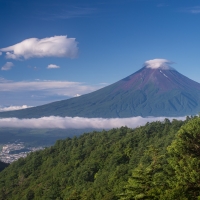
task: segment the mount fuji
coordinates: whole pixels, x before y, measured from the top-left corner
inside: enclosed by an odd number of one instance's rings
[[[149,116],[160,116],[173,117],[190,115],[194,115],[200,113],[200,84],[188,78],[180,73],[170,66],[172,63],[164,59],[153,59],[145,62],[144,66],[141,69],[127,77],[115,83],[91,93],[65,100],[55,102],[40,106],[14,111],[4,112],[0,113],[0,117],[35,118],[46,116],[63,116],[75,117],[75,116],[91,118],[124,118],[138,116],[146,117]]]

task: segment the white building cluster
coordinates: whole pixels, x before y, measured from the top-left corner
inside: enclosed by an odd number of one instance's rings
[[[43,149],[43,147],[39,147],[35,148],[37,147],[26,148],[22,142],[15,142],[17,143],[13,143],[7,144],[2,147],[2,151],[0,153],[0,160],[3,162],[7,163],[11,163],[17,160],[22,157],[26,157],[28,153],[39,150]]]

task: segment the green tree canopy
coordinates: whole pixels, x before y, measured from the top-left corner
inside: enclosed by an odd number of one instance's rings
[[[136,199],[173,200],[196,200],[200,199],[200,117],[195,117],[191,119],[187,118],[185,126],[184,124],[177,133],[174,140],[167,148],[167,152],[162,155],[162,156],[157,153],[157,150],[151,147],[151,151],[147,151],[150,158],[150,164],[145,165],[144,162],[139,162],[138,166],[133,171],[132,176],[128,180],[127,184],[125,188],[125,192],[121,195],[121,199],[125,199],[129,200],[133,199],[138,200]]]

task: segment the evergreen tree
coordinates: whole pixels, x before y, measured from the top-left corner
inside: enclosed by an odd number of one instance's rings
[[[145,152],[145,156],[150,162],[150,164],[146,165],[144,163],[140,163],[138,167],[133,170],[131,179],[130,177],[128,183],[125,188],[125,192],[121,195],[120,195],[122,200],[129,200],[136,199],[134,200],[143,199],[151,199],[160,200],[159,195],[163,189],[165,184],[163,181],[163,171],[162,167],[163,161],[163,156],[160,156],[158,152],[160,151],[152,146],[150,146],[148,150]]]
[[[115,200],[119,199],[118,194],[123,193],[125,184],[127,189],[121,197],[128,199],[135,199],[134,195],[139,199],[159,199],[163,194],[165,190],[169,191],[173,188],[167,183],[172,180],[164,175],[166,170],[175,174],[173,168],[166,164],[166,159],[162,156],[166,151],[166,147],[170,144],[178,130],[185,122],[174,120],[172,122],[166,120],[163,122],[156,122],[148,123],[144,126],[139,127],[135,129],[130,129],[126,127],[122,127],[118,129],[112,129],[108,131],[96,132],[84,134],[79,137],[69,138],[65,140],[57,141],[54,146],[29,154],[26,158],[22,158],[12,164],[0,173],[0,199],[18,199],[22,200],[29,199],[51,199],[62,200],[67,199],[94,200]],[[155,146],[148,149],[149,145]],[[133,177],[130,176],[133,169]],[[128,178],[130,183],[127,184]]]
[[[146,166],[144,162],[140,162],[137,168],[134,169],[131,178],[129,178],[128,182],[125,188],[125,192],[121,195],[121,199],[131,200],[144,199],[175,200],[196,200],[200,199],[200,117],[193,117],[185,121],[188,123],[181,127],[171,145],[167,149],[167,153],[163,156],[159,156],[158,149],[152,148],[152,147],[147,151],[147,155],[151,158]],[[144,155],[142,159],[146,158]]]
[[[168,148],[169,157],[168,161],[170,166],[173,171],[172,174],[174,173],[174,177],[169,181],[171,189],[166,192],[166,195],[172,198],[177,199],[192,199],[194,200],[200,198],[200,117],[196,117],[191,120],[185,125],[180,129],[176,137],[176,138]]]

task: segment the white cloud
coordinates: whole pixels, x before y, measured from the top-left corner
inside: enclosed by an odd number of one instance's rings
[[[2,54],[2,52],[0,52],[0,57]]]
[[[11,62],[6,62],[6,64],[0,69],[2,70],[6,70],[4,71],[9,70],[15,65]]]
[[[71,6],[67,4],[67,7],[66,5],[62,5],[62,9],[58,9],[58,7],[54,5],[53,6],[51,10],[51,12],[38,12],[36,16],[37,17],[39,17],[39,19],[46,20],[52,20],[50,21],[57,19],[67,19],[76,18],[84,16],[88,16],[96,12],[96,9],[94,8],[78,6]],[[49,4],[48,6],[50,6]]]
[[[54,64],[51,64],[47,66],[47,69],[54,69],[59,68],[61,67]]]
[[[95,118],[67,117],[61,117],[51,116],[49,117],[35,118],[29,119],[7,118],[1,118],[0,121],[0,127],[24,128],[55,128],[66,129],[71,128],[82,129],[87,128],[104,129],[108,129],[115,128],[123,126],[126,126],[132,128],[138,127],[142,125],[144,125],[148,122],[159,121],[164,121],[165,117],[155,117],[143,118],[139,116],[138,117],[126,118],[113,118],[109,119],[101,118]],[[178,117],[175,119],[181,120],[185,120],[185,117]],[[175,118],[169,117],[167,118],[171,120]]]
[[[182,10],[182,11],[187,12],[193,14],[200,14],[200,6],[193,6],[195,7],[190,7],[183,9]]]
[[[39,79],[31,81],[15,81],[7,80],[1,77],[0,78],[0,94],[1,104],[2,106],[13,105],[34,105],[32,106],[40,105],[48,103],[55,101],[58,101],[85,94],[92,92],[103,87],[103,85],[89,85],[85,83],[77,82],[62,81],[48,80],[39,80]]]
[[[0,107],[0,112],[10,111],[15,110],[25,109],[33,106],[21,105],[23,106],[12,106],[1,108]]]
[[[172,69],[175,70],[169,65],[172,64],[173,64],[173,62],[165,59],[152,59],[154,60],[149,60],[144,63],[144,65],[145,67],[154,69],[161,68],[165,70],[171,69],[172,71]]]
[[[102,88],[102,86],[90,86],[83,83],[78,82],[60,81],[54,81],[48,80],[44,81],[38,80],[40,81],[34,81],[30,82],[26,81],[16,82],[0,82],[0,92],[8,92],[6,91],[13,92],[17,92],[24,91],[22,92],[31,91],[41,91],[45,94],[47,95],[54,94],[58,95],[69,96],[73,97],[77,95],[75,94],[80,94],[80,95],[95,91],[96,90]]]
[[[11,81],[9,80],[8,80],[2,77],[0,77],[0,83],[7,83]]]
[[[31,38],[24,40],[23,41],[12,46],[7,47],[3,48],[0,49],[0,52],[6,52],[6,58],[13,59],[20,59],[22,58],[27,59],[35,57],[64,57],[75,58],[77,55],[78,50],[77,43],[74,38],[67,38],[67,36],[53,36],[55,37],[51,37],[42,39],[35,38]]]

